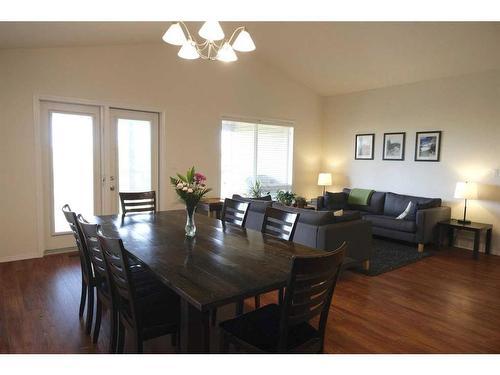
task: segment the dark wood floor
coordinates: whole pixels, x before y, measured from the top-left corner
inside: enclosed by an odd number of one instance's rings
[[[345,272],[337,287],[332,306],[327,329],[325,351],[329,353],[500,353],[500,256],[482,256],[475,262],[470,251],[455,249],[445,249],[433,256],[394,271],[375,277],[371,277],[351,272]],[[83,325],[78,318],[80,283],[79,261],[75,254],[50,255],[44,258],[0,264],[0,353],[84,353],[105,352],[109,329],[104,318],[102,336],[97,345],[93,345],[83,329]],[[168,338],[160,338],[145,344],[145,352],[172,352]],[[265,295],[262,302],[276,300],[274,295]],[[229,313],[229,308],[222,316]]]

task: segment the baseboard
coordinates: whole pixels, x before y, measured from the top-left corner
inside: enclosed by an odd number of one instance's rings
[[[40,258],[40,255],[36,253],[27,253],[23,254],[18,254],[9,256],[1,257],[0,258],[0,263],[10,262],[23,260],[36,258]]]
[[[76,247],[70,247],[66,248],[56,249],[45,250],[44,252],[44,256],[60,254],[75,252],[77,252],[78,251]]]

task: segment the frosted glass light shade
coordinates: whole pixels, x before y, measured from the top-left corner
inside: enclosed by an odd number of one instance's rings
[[[218,21],[206,21],[202,26],[199,31],[199,35],[205,39],[209,40],[214,41],[220,40],[224,38],[224,33]]]
[[[236,39],[233,43],[232,46],[234,50],[241,52],[247,52],[252,51],[256,49],[255,45],[250,35],[246,30],[242,30],[238,35]]]
[[[161,39],[165,42],[173,45],[177,45],[181,46],[186,42],[186,38],[181,26],[180,23],[173,23],[167,30]]]
[[[455,194],[454,196],[455,198],[466,199],[470,199],[474,200],[478,198],[477,185],[476,183],[466,182],[457,182],[455,190]]]
[[[227,62],[232,62],[237,60],[237,56],[230,44],[226,41],[224,44],[218,52],[216,59],[220,61]]]
[[[193,41],[191,40],[187,40],[182,46],[178,53],[178,56],[185,59],[191,59],[189,60],[197,59],[200,57],[198,52]]]
[[[331,186],[332,184],[332,177],[331,173],[319,173],[318,178],[318,182],[316,183],[320,186]]]

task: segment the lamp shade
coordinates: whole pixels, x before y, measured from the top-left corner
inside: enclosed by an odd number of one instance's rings
[[[181,26],[180,23],[173,23],[168,29],[162,37],[163,41],[170,44],[182,46],[186,41],[186,38]]]
[[[473,199],[473,200],[478,198],[477,185],[476,183],[468,182],[457,182],[456,185],[454,197],[456,198],[465,199]]]
[[[332,185],[332,177],[331,173],[319,173],[318,178],[318,183],[316,183],[320,186],[328,186]]]
[[[224,44],[218,52],[216,57],[218,61],[229,62],[235,61],[238,59],[236,54],[231,46],[228,42],[225,42]]]
[[[205,39],[212,41],[215,41],[220,40],[224,38],[224,33],[218,21],[206,21],[202,26],[199,31],[199,35]]]
[[[242,30],[238,35],[236,39],[233,43],[232,46],[234,50],[241,52],[247,52],[252,51],[256,49],[255,45],[250,35],[246,30]]]
[[[195,43],[191,40],[187,40],[182,46],[178,53],[178,56],[185,59],[191,59],[189,60],[197,59],[200,57],[198,52],[195,46]]]

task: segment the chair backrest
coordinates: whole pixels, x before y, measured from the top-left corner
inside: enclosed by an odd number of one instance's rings
[[[243,202],[235,200],[228,198],[226,198],[224,202],[221,218],[223,223],[230,223],[241,227],[245,227],[248,212],[249,204],[248,202]]]
[[[344,259],[347,247],[345,241],[338,249],[332,252],[325,252],[318,255],[308,256],[297,256],[292,259],[292,265],[290,274],[285,293],[280,324],[280,351],[286,348],[287,337],[290,327],[310,320],[320,314],[318,329],[320,335],[321,347],[323,342],[328,314],[333,294],[341,269]]]
[[[84,236],[79,225],[78,225],[76,213],[72,211],[69,205],[65,204],[62,208],[62,211],[69,225],[75,239],[81,263],[82,273],[84,279],[88,282],[93,279],[94,275],[93,270],[91,264],[90,256],[87,248]]]
[[[129,259],[126,255],[122,240],[118,238],[111,238],[104,235],[98,225],[97,232],[97,237],[103,253],[112,289],[116,299],[116,303],[121,315],[132,324],[137,325],[136,305],[135,290],[130,273],[130,268]]]
[[[156,195],[155,191],[149,191],[147,192],[121,192],[119,193],[122,211],[122,214],[125,215],[128,213],[141,212],[156,212]]]
[[[96,224],[90,223],[85,220],[82,215],[78,215],[77,219],[85,240],[87,248],[94,271],[94,275],[97,282],[96,284],[99,290],[107,297],[111,298],[111,285],[106,264],[101,246],[98,239],[97,230],[98,225]]]
[[[293,213],[282,210],[272,207],[267,207],[264,216],[262,227],[262,232],[269,234],[285,240],[292,241],[294,236],[299,217],[299,213]]]

